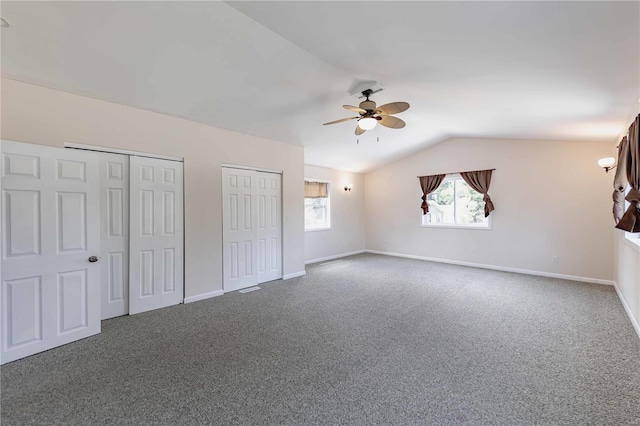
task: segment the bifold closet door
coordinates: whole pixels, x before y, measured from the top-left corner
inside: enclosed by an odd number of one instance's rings
[[[223,289],[227,292],[252,286],[257,283],[257,270],[256,266],[257,252],[256,210],[255,189],[255,171],[240,169],[222,168],[223,180]]]
[[[258,276],[257,283],[271,281],[282,277],[282,242],[281,183],[281,174],[262,172],[256,172],[257,217],[258,269]]]
[[[222,171],[223,183],[223,288],[225,292],[237,290],[282,277],[282,246],[281,175],[277,174],[224,167]]]
[[[120,154],[100,153],[100,182],[101,226],[101,273],[102,281],[101,316],[102,320],[125,315],[129,312],[129,288],[128,284],[129,244],[128,236],[129,220],[129,156]]]
[[[96,334],[100,332],[100,268],[99,259],[100,245],[99,158],[97,153],[2,141],[2,287],[0,293],[1,340],[0,363],[9,362]]]
[[[183,166],[181,162],[134,156],[130,156],[130,243],[129,286],[129,313],[133,314],[176,304],[183,302]]]

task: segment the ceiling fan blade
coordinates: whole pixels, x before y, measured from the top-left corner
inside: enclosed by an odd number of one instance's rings
[[[348,110],[360,113],[366,113],[366,110],[361,108],[349,105],[343,105],[343,108]]]
[[[389,128],[398,129],[405,127],[406,123],[402,120],[396,117],[385,115],[378,122],[379,124]]]
[[[356,116],[357,117],[351,117],[342,119],[329,122],[325,123],[322,124],[324,125],[328,125],[335,124],[348,121],[351,120],[361,118]]]
[[[367,131],[363,129],[359,127],[361,126],[356,125],[355,134],[356,135],[361,135],[365,133]]]
[[[411,106],[406,102],[395,102],[393,103],[389,103],[378,107],[376,112],[377,114],[379,110],[381,115],[397,114],[405,111]]]

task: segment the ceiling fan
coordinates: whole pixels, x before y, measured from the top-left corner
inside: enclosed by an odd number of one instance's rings
[[[369,100],[369,96],[373,93],[369,88],[361,93],[367,99],[360,103],[358,107],[347,105],[343,105],[344,109],[359,113],[359,116],[351,117],[325,123],[324,125],[336,124],[356,119],[358,120],[355,132],[356,135],[360,135],[374,128],[378,123],[386,127],[394,129],[399,129],[405,127],[406,123],[402,120],[391,115],[406,111],[411,106],[406,102],[395,102],[386,104],[378,107],[374,101]]]

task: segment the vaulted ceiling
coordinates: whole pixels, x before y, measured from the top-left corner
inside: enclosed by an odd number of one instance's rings
[[[640,96],[640,2],[323,2],[303,1],[211,2],[2,2],[1,16],[11,24],[1,32],[2,76],[306,147],[306,163],[354,171],[366,171],[454,136],[595,141],[615,141]],[[412,108],[398,116],[408,123],[404,130],[377,128],[358,138],[354,135],[355,121],[323,127],[322,123],[352,115],[341,106],[361,102],[347,93],[354,80],[376,80],[386,88],[372,97],[378,104],[407,100]]]

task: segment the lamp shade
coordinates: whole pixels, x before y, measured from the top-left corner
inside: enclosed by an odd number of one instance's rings
[[[611,168],[615,163],[615,158],[611,157],[605,157],[607,158],[602,158],[598,160],[598,165],[603,168]]]
[[[362,118],[358,121],[358,125],[361,129],[366,130],[370,130],[376,127],[377,123],[377,119],[370,117],[364,117],[366,118]]]

